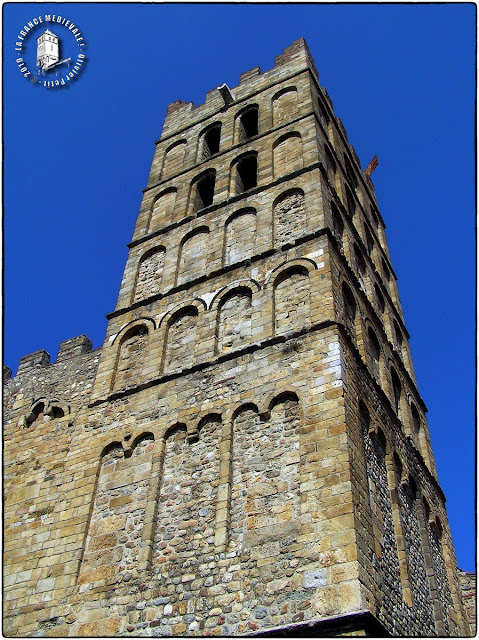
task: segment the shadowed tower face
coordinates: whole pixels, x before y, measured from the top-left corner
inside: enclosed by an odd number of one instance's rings
[[[50,510],[37,528],[20,518],[22,536],[33,543],[9,551],[6,573],[27,565],[36,552],[37,535],[54,536],[55,546],[42,548],[42,566],[54,565],[68,539],[69,566],[40,580],[48,598],[42,618],[64,635],[228,635],[255,633],[324,635],[466,635],[468,632],[444,501],[437,479],[425,413],[417,388],[395,276],[370,175],[373,163],[364,172],[319,78],[304,39],[296,41],[263,74],[258,67],[242,74],[238,87],[208,91],[206,102],[169,104],[162,135],[157,143],[115,310],[111,313],[103,349],[95,357],[75,345],[61,349],[58,363],[46,368],[43,351],[27,357],[9,384],[14,396],[6,433],[6,466],[14,456],[27,458],[49,432],[63,437],[36,474],[55,491],[27,487],[21,473],[9,475],[5,517],[15,518],[24,501]],[[7,629],[38,631],[25,609],[7,616]],[[89,382],[72,398],[71,376]],[[68,406],[63,417],[54,417],[53,406]],[[15,425],[22,424],[24,439],[15,441]],[[72,373],[64,373],[67,351]]]
[[[59,40],[57,36],[48,29],[37,38],[37,57],[36,66],[40,67],[44,70],[48,69],[58,62],[60,58],[59,53]]]

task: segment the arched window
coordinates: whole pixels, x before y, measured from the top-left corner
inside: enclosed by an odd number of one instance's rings
[[[159,495],[156,501],[151,564],[154,572],[161,574],[168,572],[181,574],[185,560],[185,548],[194,554],[214,555],[214,537],[210,532],[214,530],[217,513],[216,506],[220,497],[220,444],[222,431],[220,416],[212,415],[204,417],[198,425],[195,439],[188,437],[185,425],[177,424],[173,426],[165,433],[164,440],[162,471],[159,481]],[[181,490],[177,489],[181,482]]]
[[[273,216],[274,242],[275,246],[280,246],[291,241],[304,233],[306,226],[306,219],[305,200],[303,191],[299,189],[295,189],[282,194],[275,200],[273,207]]]
[[[217,332],[217,352],[220,354],[243,346],[249,342],[251,338],[252,330],[251,318],[252,314],[252,294],[250,290],[246,288],[241,288],[230,292],[221,302],[218,309]]]
[[[346,200],[348,216],[352,219],[353,219],[356,209],[356,205],[355,200],[349,188],[349,187],[346,186]]]
[[[365,404],[361,401],[360,400],[359,407],[359,411],[360,421],[363,427],[363,431],[365,434],[369,432],[370,422],[370,416],[369,411]]]
[[[372,254],[374,247],[374,242],[370,232],[368,228],[365,229],[366,247],[369,255],[372,256]]]
[[[418,488],[417,490],[417,484],[412,475],[409,475],[407,485],[409,496],[412,501],[416,501],[417,497]]]
[[[298,116],[298,103],[297,90],[294,86],[280,91],[273,99],[273,126],[277,126],[295,118]]]
[[[357,185],[357,180],[355,172],[347,156],[344,156],[344,160],[346,173],[349,181],[353,188],[354,189],[356,189]]]
[[[258,135],[258,105],[252,105],[247,107],[239,113],[236,119],[236,141],[239,143],[243,142],[257,135]]]
[[[209,231],[205,226],[192,232],[186,236],[181,245],[178,267],[177,285],[181,284],[197,278],[205,273],[208,257],[208,251],[207,251]]]
[[[186,147],[186,140],[181,140],[169,147],[165,154],[162,175],[162,179],[164,179],[179,172],[183,167],[184,156]]]
[[[378,285],[376,284],[375,283],[374,289],[378,308],[381,314],[384,314],[385,308],[385,301],[383,296]]]
[[[411,404],[411,408],[412,420],[415,433],[419,433],[421,425],[421,421],[419,413],[414,403]]]
[[[203,161],[219,152],[221,135],[221,123],[216,123],[211,125],[200,134],[200,140],[198,154],[198,162]]]
[[[344,223],[341,215],[336,205],[332,201],[331,206],[333,225],[333,233],[339,245],[340,249],[341,249],[343,245],[343,241]]]
[[[390,272],[388,268],[384,259],[382,259],[382,268],[385,279],[389,284],[391,277],[391,276]]]
[[[237,213],[227,220],[225,231],[224,264],[227,265],[252,257],[254,253],[255,240],[256,236],[256,211],[253,209],[248,209]]]
[[[212,169],[203,173],[193,182],[192,187],[191,196],[192,204],[191,202],[192,211],[195,212],[209,206],[213,203],[216,175],[216,171]]]
[[[49,413],[52,418],[60,418],[64,416],[64,411],[61,407],[57,406],[52,406]]]
[[[402,388],[400,380],[398,375],[395,369],[391,367],[391,377],[393,393],[393,399],[395,411],[399,416],[400,410],[400,404],[402,392]]]
[[[257,153],[251,153],[240,157],[232,166],[232,194],[237,195],[252,189],[257,186]]]
[[[374,331],[370,327],[368,330],[368,334],[369,348],[370,354],[374,362],[378,365],[379,363],[381,351],[379,342],[377,337]]]
[[[141,300],[159,292],[160,288],[165,259],[165,249],[162,247],[157,247],[149,251],[141,258],[138,271],[135,291],[134,300]]]
[[[403,336],[398,324],[396,320],[393,320],[393,324],[394,332],[395,339],[399,347],[401,347],[403,342]]]
[[[300,169],[303,167],[302,144],[300,133],[295,132],[282,137],[273,145],[273,171],[274,177],[282,176]]]
[[[144,433],[136,438],[131,449],[126,453],[120,443],[114,442],[104,449],[97,475],[84,550],[79,573],[78,583],[90,588],[113,583],[137,567],[144,549],[143,528],[148,517],[147,508],[148,493],[153,467],[154,440],[152,433]],[[112,563],[112,557],[117,560]]]
[[[278,334],[308,326],[310,322],[310,307],[309,274],[307,270],[303,267],[295,267],[290,270],[287,270],[280,274],[274,285],[274,314],[275,332]]]
[[[366,272],[366,264],[363,256],[356,243],[354,245],[354,252],[356,264],[360,275],[364,276]]]
[[[143,381],[143,372],[145,368],[145,358],[147,353],[148,335],[148,328],[144,325],[136,325],[125,334],[120,343],[117,365],[114,380],[114,388],[117,389],[133,386]]]
[[[44,415],[45,407],[45,402],[38,402],[26,417],[26,426],[28,427],[32,426],[33,423]]]
[[[351,290],[347,284],[343,282],[342,289],[342,293],[344,308],[345,318],[347,326],[354,327],[354,323],[356,314],[356,302]]]
[[[329,124],[329,116],[325,107],[321,99],[319,97],[317,101],[318,113],[320,118],[326,126]]]
[[[397,453],[398,452],[394,452],[393,457],[393,465],[395,480],[396,487],[399,487],[403,482],[403,465]]]
[[[164,370],[169,371],[186,368],[192,365],[194,361],[194,349],[196,341],[196,335],[198,319],[198,310],[194,307],[189,307],[178,312],[171,320],[167,330],[165,352],[165,365]]]
[[[174,206],[177,193],[177,189],[171,189],[166,191],[165,191],[158,195],[153,202],[150,222],[148,232],[151,232],[161,228],[171,223],[174,219]]]
[[[334,178],[337,170],[337,166],[333,156],[328,146],[325,146],[325,157],[326,165],[330,180],[332,180],[334,187],[335,185]]]

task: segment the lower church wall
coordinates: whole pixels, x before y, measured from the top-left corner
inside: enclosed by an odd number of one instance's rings
[[[31,475],[31,470],[7,478],[6,493],[19,499],[7,499],[5,510],[5,635],[194,635],[241,634],[282,625],[295,624],[362,609],[363,603],[356,559],[349,467],[342,402],[341,355],[333,325],[288,340],[288,335],[262,348],[114,400],[77,408],[70,422],[58,417],[29,427],[17,426],[25,407],[19,399],[6,430],[5,465],[45,455],[52,473]]]

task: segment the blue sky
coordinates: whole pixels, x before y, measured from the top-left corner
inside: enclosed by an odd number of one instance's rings
[[[475,563],[474,502],[475,474],[475,191],[475,8],[473,4],[200,5],[11,3],[3,6],[4,168],[4,360],[15,372],[20,356],[45,348],[54,362],[61,341],[85,332],[97,347],[102,345],[106,327],[105,315],[114,309],[126,257],[156,141],[160,136],[167,104],[178,99],[202,104],[207,91],[223,83],[236,87],[241,73],[258,65],[263,72],[274,66],[274,58],[296,39],[305,36],[315,61],[322,86],[326,88],[364,167],[376,153],[380,163],[373,176],[399,286],[420,392],[429,409],[428,418],[440,481],[444,490],[459,566],[472,572]],[[68,87],[53,90],[30,84],[16,67],[15,36],[32,17],[49,13],[61,15],[77,25],[85,36],[87,61],[79,78]]]

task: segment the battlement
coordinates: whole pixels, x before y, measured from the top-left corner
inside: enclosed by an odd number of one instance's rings
[[[44,349],[25,355],[20,359],[17,371],[16,376],[22,375],[36,369],[38,369],[63,362],[83,355],[92,351],[92,342],[85,334],[61,342],[55,364],[50,362],[51,355]],[[5,381],[12,377],[12,370],[4,364],[4,372],[3,377]]]
[[[275,58],[274,68],[262,73],[259,66],[240,74],[240,84],[230,90],[235,99],[241,99],[250,92],[260,88],[256,83],[263,85],[271,81],[276,74],[279,78],[284,74],[284,66],[292,67],[297,70],[310,68],[318,80],[318,74],[305,39],[300,38],[284,49],[283,53]],[[163,138],[187,126],[191,126],[194,122],[207,117],[225,106],[224,98],[218,87],[207,92],[205,102],[199,105],[195,105],[191,102],[185,102],[178,100],[168,105],[167,112],[162,133]]]
[[[82,355],[91,351],[92,349],[92,342],[86,335],[82,334],[83,335],[66,340],[61,343],[57,357],[57,363]]]
[[[50,364],[50,355],[47,351],[42,349],[26,355],[21,358],[19,364],[17,371],[17,375],[21,375],[35,369],[46,366]]]

